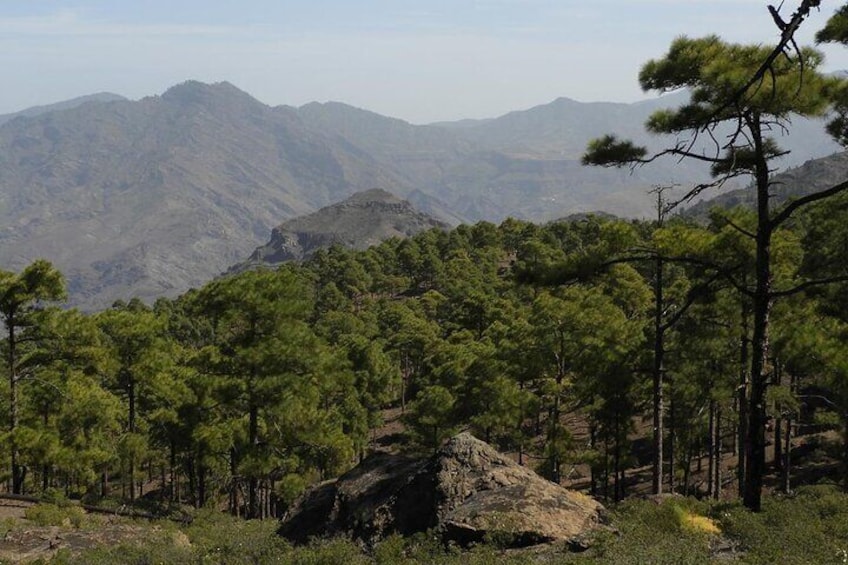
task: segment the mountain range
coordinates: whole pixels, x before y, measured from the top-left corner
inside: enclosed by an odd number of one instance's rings
[[[684,92],[636,104],[582,103],[563,98],[541,106],[495,118],[418,126],[335,102],[294,107],[265,105],[229,83],[205,84],[189,80],[161,94],[134,101],[104,93],[0,117],[0,267],[16,271],[38,256],[51,260],[67,275],[73,304],[89,309],[103,307],[118,298],[172,296],[205,282],[248,257],[276,226],[372,188],[385,189],[439,220],[452,224],[514,217],[542,221],[599,209],[624,216],[648,215],[652,203],[645,193],[654,183],[688,183],[705,178],[703,168],[673,161],[630,171],[582,168],[578,158],[588,140],[611,131],[658,147],[669,139],[648,139],[641,126],[655,108],[680,104],[688,96]],[[778,141],[793,152],[785,162],[788,167],[838,150],[815,121],[795,119],[791,135]]]

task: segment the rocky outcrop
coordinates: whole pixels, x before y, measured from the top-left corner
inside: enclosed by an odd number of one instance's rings
[[[267,244],[256,249],[247,262],[233,267],[234,272],[259,265],[275,265],[286,262],[307,259],[319,249],[325,249],[335,244],[354,249],[366,249],[394,236],[402,239],[432,228],[449,229],[448,224],[420,212],[409,203],[381,189],[373,189],[357,193],[343,201],[323,208],[311,214],[294,218],[273,229],[270,240]]]
[[[440,533],[446,541],[453,541],[462,545],[493,539],[508,547],[520,547],[549,542],[566,542],[576,549],[585,547],[590,532],[603,523],[603,507],[588,496],[565,489],[540,477],[469,434],[463,433],[453,438],[435,455],[425,460],[378,452],[337,480],[320,484],[303,495],[283,518],[279,533],[295,543],[303,543],[311,537],[346,535],[370,545],[390,534],[408,535],[431,529]]]

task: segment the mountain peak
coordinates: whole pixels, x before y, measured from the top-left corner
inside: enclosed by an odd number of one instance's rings
[[[396,204],[405,202],[393,194],[383,189],[377,188],[373,188],[365,191],[357,192],[339,204],[341,205],[348,204],[379,203],[383,203]]]
[[[253,97],[228,82],[205,83],[194,80],[188,80],[167,89],[160,97],[164,100],[184,105],[198,104],[203,105],[223,100],[238,100],[259,103]]]

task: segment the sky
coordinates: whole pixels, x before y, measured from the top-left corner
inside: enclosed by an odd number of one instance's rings
[[[774,44],[779,34],[761,0],[241,0],[0,0],[0,65],[4,78],[0,96],[0,114],[98,92],[109,91],[134,99],[157,94],[189,78],[206,82],[228,81],[267,104],[299,106],[312,101],[338,101],[414,123],[492,117],[542,104],[563,96],[582,101],[631,102],[654,96],[641,91],[636,80],[640,66],[648,59],[661,57],[674,37],[685,35],[695,37],[713,33],[733,42]],[[823,0],[823,7],[806,22],[799,39],[807,43],[842,1]],[[848,70],[848,48],[829,47],[825,70]],[[784,0],[787,18],[797,2]]]

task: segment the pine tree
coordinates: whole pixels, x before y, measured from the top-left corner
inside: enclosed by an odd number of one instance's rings
[[[43,306],[45,302],[61,300],[66,296],[64,277],[47,260],[39,259],[30,264],[20,273],[16,273],[0,270],[0,314],[6,330],[6,364],[9,386],[9,443],[12,490],[13,494],[21,494],[25,477],[25,471],[20,462],[20,442],[17,436],[20,413],[19,382],[28,376],[20,369],[21,347],[27,347],[30,340],[29,334],[34,330],[34,316]]]
[[[747,176],[753,177],[757,198],[757,221],[754,231],[743,232],[754,241],[756,249],[754,287],[743,289],[752,301],[751,379],[749,393],[744,504],[754,510],[760,509],[765,460],[766,391],[770,380],[769,353],[769,317],[774,300],[795,290],[773,288],[772,245],[773,234],[802,206],[831,195],[833,190],[803,197],[777,208],[772,207],[770,198],[771,176],[770,162],[784,154],[775,141],[767,136],[775,128],[785,128],[790,115],[819,116],[827,109],[831,94],[841,83],[838,79],[825,77],[816,71],[823,58],[819,52],[807,48],[800,50],[795,57],[782,57],[772,61],[769,78],[764,78],[756,89],[736,97],[772,52],[767,48],[726,43],[714,35],[699,39],[681,38],[674,41],[664,58],[646,63],[639,74],[642,89],[665,91],[687,87],[692,89],[690,102],[677,109],[657,111],[649,119],[645,127],[654,133],[683,135],[689,133],[693,139],[684,140],[655,156],[647,157],[647,149],[609,135],[591,142],[583,160],[585,164],[608,166],[650,162],[662,155],[708,162],[717,181],[695,187],[690,193],[691,197],[732,177]],[[737,132],[715,153],[702,152],[696,145],[699,136],[723,124],[729,124]]]

